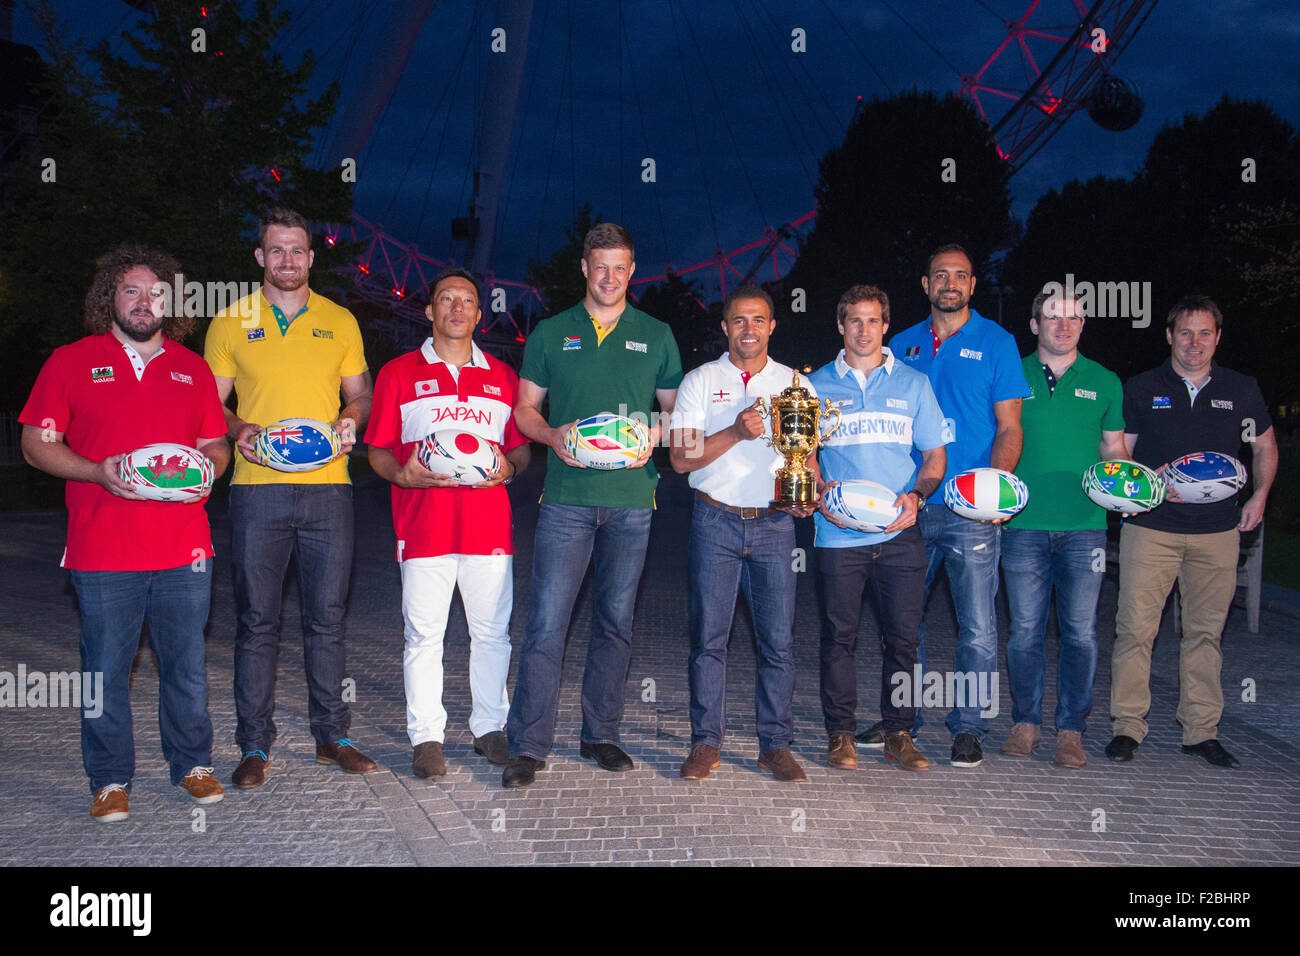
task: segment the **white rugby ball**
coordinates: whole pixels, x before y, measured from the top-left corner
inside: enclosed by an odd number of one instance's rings
[[[1164,482],[1154,471],[1139,463],[1122,459],[1099,461],[1084,471],[1082,478],[1082,488],[1088,498],[1101,507],[1122,514],[1139,514],[1156,508],[1164,501],[1166,489]]]
[[[502,455],[497,445],[471,432],[451,429],[444,429],[431,434],[421,441],[415,452],[421,464],[432,473],[452,479],[463,485],[475,485],[501,469]]]
[[[192,447],[175,443],[157,443],[144,446],[129,453],[119,462],[119,477],[137,493],[150,500],[168,502],[189,498],[210,488],[215,477],[215,467],[207,457]]]
[[[315,470],[329,463],[341,452],[342,444],[338,435],[329,424],[309,418],[286,418],[266,426],[256,437],[253,444],[258,455],[267,466],[281,472],[303,472]]]
[[[902,513],[902,509],[894,506],[897,494],[881,484],[867,480],[848,480],[835,485],[826,491],[823,499],[826,510],[852,530],[869,533],[881,533]]]
[[[954,476],[944,485],[944,503],[956,514],[977,521],[990,521],[1012,516],[1024,508],[1028,501],[1029,493],[1027,487],[1021,479],[1012,473],[998,469],[985,467],[972,469]]]
[[[631,418],[610,414],[600,414],[576,422],[566,434],[564,442],[566,450],[588,468],[610,470],[626,468],[642,457],[650,448],[650,436],[645,426]]]
[[[1187,455],[1170,462],[1163,475],[1165,483],[1187,503],[1192,504],[1213,503],[1234,497],[1247,482],[1247,473],[1243,464],[1233,457],[1215,452],[1200,452]]]

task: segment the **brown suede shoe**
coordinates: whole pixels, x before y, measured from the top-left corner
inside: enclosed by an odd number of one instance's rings
[[[844,769],[856,770],[858,766],[854,734],[830,734],[828,748],[828,764],[833,767]]]
[[[361,753],[346,736],[328,745],[316,744],[316,761],[321,764],[336,764],[347,773],[356,774],[364,774],[374,772],[379,769],[375,761]]]
[[[1082,746],[1081,733],[1065,730],[1058,730],[1054,764],[1059,767],[1077,769],[1084,768],[1087,764],[1085,753]]]
[[[197,803],[201,805],[213,804],[222,801],[224,794],[224,788],[212,775],[213,767],[196,766],[177,784]]]
[[[244,753],[232,776],[232,782],[238,789],[245,790],[258,788],[265,783],[265,770],[269,762],[269,757],[266,752],[259,750]]]
[[[898,762],[902,769],[913,771],[927,771],[931,769],[931,764],[929,760],[915,745],[909,732],[905,731],[900,731],[885,734],[885,745],[884,750],[886,758]]]
[[[696,744],[692,748],[687,758],[680,768],[680,778],[696,780],[708,778],[711,770],[720,765],[720,749],[706,744]]]
[[[120,784],[109,784],[97,791],[93,798],[90,814],[93,819],[99,822],[120,822],[129,819],[128,797],[126,787]]]
[[[759,769],[771,771],[775,780],[783,782],[807,782],[807,778],[804,772],[787,747],[779,750],[760,752],[758,763]]]
[[[1041,738],[1041,732],[1039,727],[1028,723],[1014,723],[1010,734],[1000,748],[1000,752],[1004,755],[1020,757],[1029,757]]]
[[[412,771],[416,777],[425,778],[446,774],[447,768],[443,753],[442,743],[437,741],[426,741],[414,747]]]

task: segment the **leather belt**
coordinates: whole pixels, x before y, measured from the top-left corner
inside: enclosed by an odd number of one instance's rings
[[[730,506],[718,501],[702,491],[696,490],[696,498],[720,509],[746,520],[768,517],[780,513],[784,513],[772,508],[744,507]]]

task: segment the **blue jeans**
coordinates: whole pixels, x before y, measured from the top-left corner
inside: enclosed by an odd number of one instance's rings
[[[543,760],[552,748],[566,639],[575,600],[594,554],[592,626],[582,686],[582,742],[617,744],[630,657],[634,607],[649,537],[653,509],[616,509],[541,503],[533,553],[528,620],[520,649],[517,678],[506,727],[512,757],[525,756]]]
[[[721,748],[725,732],[725,698],[726,658],[738,591],[743,591],[752,616],[758,651],[758,670],[755,694],[757,731],[761,752],[789,748],[793,735],[792,698],[796,671],[791,647],[796,585],[793,557],[795,538],[793,518],[785,513],[746,520],[701,500],[695,501],[689,547],[691,651],[689,657],[692,741]]]
[[[946,570],[958,624],[954,669],[959,674],[976,674],[979,685],[992,688],[997,670],[997,623],[995,602],[998,585],[1000,526],[974,521],[957,515],[939,501],[933,501],[918,514],[918,521],[925,543],[928,562],[925,585],[925,598],[927,605],[934,581],[941,566]],[[988,729],[990,719],[980,716],[981,707],[968,701],[966,706],[954,706],[945,723],[954,738],[961,733],[972,733],[982,740]],[[926,670],[923,623],[918,642],[918,663]],[[918,709],[917,730],[922,722]]]
[[[80,652],[82,672],[103,674],[102,714],[81,719],[83,761],[92,794],[110,783],[129,784],[133,776],[135,759],[130,698],[130,673],[139,646],[142,626],[146,621],[159,672],[159,722],[162,750],[170,765],[170,779],[174,786],[196,766],[210,766],[213,731],[207,707],[204,630],[210,607],[212,573],[210,561],[158,571],[70,571],[81,614]]]
[[[342,696],[345,662],[343,624],[353,556],[353,510],[351,485],[337,483],[318,485],[232,485],[229,506],[232,528],[232,564],[237,615],[234,686],[237,715],[236,741],[242,753],[256,750],[269,751],[277,732],[272,718],[284,580],[291,556],[297,569],[311,729],[317,743],[328,744],[346,735],[351,717]]]
[[[1105,530],[1048,531],[1005,528],[1002,541],[1002,563],[1010,612],[1010,634],[1007,647],[1008,665],[1013,703],[1013,722],[1041,726],[1046,659],[1045,638],[1051,594],[1055,590],[1060,639],[1058,669],[1058,697],[1055,720],[1057,730],[1084,732],[1086,715],[1091,710],[1097,657],[1096,624],[1097,604],[1104,576],[1106,539]]]

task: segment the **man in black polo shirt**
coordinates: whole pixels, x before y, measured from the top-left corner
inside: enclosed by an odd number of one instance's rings
[[[1239,763],[1217,741],[1217,728],[1223,709],[1220,638],[1236,585],[1240,532],[1258,527],[1278,465],[1278,449],[1267,408],[1255,379],[1219,366],[1212,359],[1221,335],[1222,313],[1208,296],[1187,296],[1168,312],[1166,333],[1172,356],[1164,365],[1129,379],[1124,388],[1125,441],[1134,460],[1157,469],[1183,455],[1211,451],[1238,457],[1243,440],[1251,443],[1255,493],[1239,508],[1235,499],[1205,504],[1187,504],[1173,494],[1158,509],[1126,519],[1120,535],[1120,585],[1112,666],[1111,709],[1114,737],[1106,748],[1108,758],[1128,762],[1148,730],[1150,660],[1162,610],[1175,579],[1180,580],[1182,623],[1179,672],[1180,696],[1177,717],[1183,728],[1183,753],[1200,756],[1216,766],[1231,767]]]

